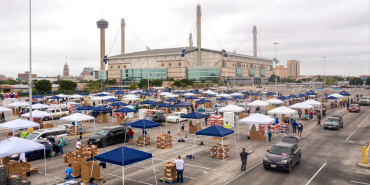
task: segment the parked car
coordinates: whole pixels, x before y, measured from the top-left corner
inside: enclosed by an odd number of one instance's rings
[[[166,120],[165,113],[163,112],[158,112],[147,116],[145,119],[158,123],[162,124],[163,127],[164,123],[164,122],[166,122]]]
[[[357,104],[351,104],[349,108],[349,112],[355,112],[359,113],[361,110],[360,111],[360,106]]]
[[[259,85],[255,88],[264,88],[260,85]]]
[[[343,121],[341,117],[329,117],[326,121],[325,119],[324,128],[325,129],[333,129],[340,130],[338,129],[343,128]]]
[[[99,146],[106,147],[109,145],[117,143],[126,142],[128,141],[129,137],[127,133],[125,128],[121,126],[113,126],[111,127],[106,127],[99,130],[93,135],[91,135],[88,139],[87,144],[90,145],[95,145]]]
[[[66,108],[57,108],[55,109],[47,109],[46,112],[52,114],[54,120],[56,118],[58,118],[63,117],[69,115],[69,110]],[[52,118],[52,117],[45,117],[44,119],[45,121],[53,119]]]
[[[359,101],[360,106],[361,105],[365,105],[370,106],[370,97],[361,97]]]
[[[173,113],[169,116],[168,116],[166,120],[168,121],[166,122],[174,122],[179,123],[181,121],[185,121],[189,119],[185,118],[182,118],[180,117],[188,113],[184,112],[175,112]]]
[[[50,143],[46,141],[34,141],[44,145],[45,145],[45,154],[44,156],[44,149],[25,152],[25,155],[26,161],[30,161],[38,159],[43,159],[45,155],[46,155],[46,157],[49,157],[51,153],[51,156],[55,157],[57,153],[61,152],[60,151],[57,145],[51,142]],[[19,154],[15,154],[8,158],[11,160],[19,160]]]
[[[69,141],[68,134],[65,128],[57,127],[55,128],[50,128],[37,130],[32,132],[24,138],[29,140],[36,141],[41,140],[46,141],[47,139],[47,137],[53,136],[55,140],[55,143],[58,143],[61,138],[63,138],[65,142],[65,145],[67,145]]]
[[[295,165],[300,163],[301,157],[301,150],[298,144],[300,138],[297,136],[290,135],[286,135],[282,137],[282,142],[280,142],[276,144],[269,150],[266,151],[268,152],[265,156],[263,160],[263,165],[265,169],[279,169],[287,171],[289,174],[292,170],[292,167]]]

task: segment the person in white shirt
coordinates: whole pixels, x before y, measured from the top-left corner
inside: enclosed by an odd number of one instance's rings
[[[184,162],[181,158],[181,155],[180,157],[179,155],[177,160],[175,160],[176,165],[177,177],[177,182],[178,184],[180,180],[179,177],[181,173],[181,183],[183,183],[183,173],[184,167],[183,169]]]
[[[19,162],[21,163],[26,162],[25,153],[23,152],[24,153],[20,153],[19,158]]]
[[[76,144],[76,149],[77,151],[80,147],[81,149],[82,144],[79,138]]]

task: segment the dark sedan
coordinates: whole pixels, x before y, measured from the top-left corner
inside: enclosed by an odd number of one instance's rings
[[[51,142],[51,143],[44,141],[34,141],[44,145],[45,145],[45,153],[46,157],[51,157],[49,156],[55,157],[57,153],[61,152],[60,151],[58,146]],[[41,150],[37,150],[33,151],[25,152],[26,161],[30,161],[38,159],[43,159],[44,157],[44,151],[43,149]],[[16,155],[13,155],[8,159],[13,160],[19,160],[19,154],[14,154]]]
[[[292,170],[292,167],[296,164],[300,164],[301,154],[301,150],[297,143],[298,143],[300,137],[291,135],[285,135],[287,136],[283,136],[282,142],[280,142],[276,144],[269,150],[266,151],[268,152],[265,156],[263,160],[263,167],[266,169],[278,169],[287,171],[289,174]]]
[[[95,145],[99,146],[106,147],[110,144],[120,143],[123,142],[127,142],[129,138],[124,127],[120,126],[113,126],[111,127],[106,127],[99,130],[93,135],[90,136],[87,142],[88,145]]]

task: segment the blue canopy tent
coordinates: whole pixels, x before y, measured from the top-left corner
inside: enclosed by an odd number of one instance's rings
[[[218,97],[212,94],[209,94],[204,97]]]
[[[91,110],[95,108],[95,107],[88,105],[85,106],[77,108],[77,110]]]
[[[306,93],[304,94],[309,95],[319,95],[317,93],[311,90]]]
[[[202,104],[212,102],[211,100],[203,99],[196,101],[197,104]]]
[[[193,95],[195,91],[193,90],[189,90],[191,91],[187,91],[187,93],[193,93]]]
[[[216,100],[221,101],[226,101],[224,100],[228,101],[226,100],[232,100],[232,99],[225,97],[223,97]]]
[[[121,95],[126,94],[124,92],[120,91],[116,91],[115,94],[117,94]]]
[[[183,94],[185,92],[179,91],[174,92],[177,94]]]
[[[138,92],[133,93],[135,94],[144,94],[142,92],[138,91]]]
[[[181,102],[181,103],[174,105],[177,107],[182,107],[193,106],[193,104],[186,102]]]
[[[162,135],[162,130],[161,124],[145,119],[141,119],[141,120],[136,121],[127,125],[130,128],[134,128],[143,129],[143,130],[152,128],[159,127],[161,128],[161,133]],[[144,150],[145,148],[145,141],[144,143]]]
[[[57,99],[59,102],[60,97],[56,96],[53,96],[47,99]]]
[[[233,134],[234,132],[234,130],[229,129],[219,126],[215,125],[210,127],[209,127],[202,130],[196,132],[195,135],[205,136],[222,137],[224,137]],[[238,150],[237,148],[235,134],[234,134],[234,138],[235,142],[237,155],[238,155]],[[194,138],[193,153],[192,157],[193,155],[194,157],[194,152],[195,140]],[[207,140],[207,151],[208,149],[208,138]],[[222,147],[223,145],[223,138],[222,140]]]
[[[105,94],[101,93],[101,94],[94,95],[97,96],[107,96],[107,94]]]
[[[162,92],[170,92],[170,90],[165,90]]]
[[[133,164],[150,159],[152,159],[154,173],[155,175],[155,181],[157,185],[157,183],[155,171],[153,158],[151,153],[146,152],[132,148],[124,146],[122,146],[112,150],[102,153],[98,155],[94,156],[94,159],[102,162],[116,165],[122,167],[123,185],[124,183],[124,166],[130,165]]]
[[[95,108],[91,110],[93,111],[96,112],[100,112],[113,111],[111,110],[113,109],[102,106],[97,106],[99,107],[93,107]],[[113,123],[113,118],[112,116],[112,121],[111,126]],[[101,120],[103,120],[102,117],[102,113],[101,116]]]
[[[301,94],[297,96],[301,97],[308,97],[308,95],[304,94]]]
[[[164,108],[170,107],[174,107],[174,105],[167,103],[163,103],[156,106],[159,107],[166,107]]]
[[[338,99],[338,98],[331,96],[327,97],[324,99],[330,100],[334,100]]]
[[[125,107],[114,111],[115,112],[123,113],[136,112],[136,110],[129,108]]]
[[[261,96],[261,94],[257,93],[254,93],[249,95],[253,96]]]
[[[171,98],[164,100],[165,101],[170,102],[174,102],[181,101],[179,99]]]
[[[84,96],[88,96],[90,94],[86,93],[81,93],[78,95]]]
[[[128,104],[121,102],[117,102],[109,105],[112,106],[118,106],[116,107],[123,106],[127,106]]]
[[[243,92],[242,93],[242,94],[249,95],[250,95],[250,92],[246,91],[245,91]]]
[[[199,98],[192,96],[188,96],[190,97],[186,97],[185,100],[190,100],[199,99]]]
[[[35,99],[39,98],[43,98],[43,96],[39,95],[34,95],[36,96],[32,96],[32,98],[37,98]]]
[[[237,95],[239,96],[234,96],[233,99],[244,99],[244,97]]]
[[[192,94],[204,94],[202,92],[196,91]]]
[[[110,98],[103,101],[110,102],[116,102],[120,100],[114,98]]]
[[[146,93],[144,94],[140,94],[143,96],[152,96],[152,94]]]
[[[297,95],[291,95],[289,96],[287,97],[289,98],[301,98]]]
[[[147,100],[139,103],[142,104],[149,104],[150,105],[158,103],[156,102],[151,100]]]
[[[285,96],[279,96],[281,97],[276,98],[280,100],[284,100],[291,99]]]
[[[208,115],[197,112],[191,112],[191,113],[183,115],[182,117],[181,115],[181,118],[194,119],[196,119],[197,120],[197,124],[198,124],[198,119],[208,118]],[[180,122],[179,124],[179,129],[180,127]],[[180,134],[180,138],[181,140],[181,136]]]
[[[343,91],[339,93],[340,95],[345,96],[350,96],[352,94],[347,93],[349,92]]]

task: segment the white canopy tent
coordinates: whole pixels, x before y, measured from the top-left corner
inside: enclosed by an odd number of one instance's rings
[[[19,107],[25,107],[29,105],[29,103],[23,102],[13,102],[15,103],[8,104],[7,107],[16,107],[14,108]]]
[[[116,99],[118,98],[114,96],[104,96],[100,98],[103,98],[103,100],[109,99],[113,99],[111,98]]]
[[[285,102],[278,99],[274,99],[276,98],[265,101],[265,103],[274,104],[278,104],[285,103]]]
[[[343,98],[343,95],[337,94],[339,93],[335,93],[328,96],[332,96],[335,97],[339,99],[339,98]]]
[[[284,106],[280,107],[274,109],[267,112],[269,114],[297,114],[297,111]]]
[[[236,92],[229,95],[233,96],[242,96],[244,95]]]
[[[112,94],[108,92],[100,92],[102,93],[98,93],[101,94]]]
[[[55,96],[63,98],[67,97],[70,97],[68,96],[69,95],[59,94]]]
[[[52,117],[52,123],[53,121],[53,115],[49,113],[43,111],[35,110],[36,111],[32,111],[32,117],[35,118],[41,118],[48,117]],[[30,117],[29,113],[24,113],[26,114],[22,114],[21,117]]]
[[[11,118],[13,114],[12,112],[12,109],[6,108],[4,107],[0,107],[0,112],[11,112]]]
[[[83,98],[85,96],[79,95],[75,94],[77,95],[73,95],[69,97],[69,99],[76,98]]]
[[[313,106],[317,106],[321,105],[321,102],[320,102],[313,100],[309,100],[302,102]]]
[[[232,105],[229,105],[219,109],[219,112],[240,112],[245,111],[245,109],[241,107],[231,104]]]
[[[11,137],[9,138],[4,140],[0,142],[0,158],[6,157],[11,155],[23,153],[36,150],[40,150],[44,149],[45,172],[45,177],[46,175],[46,160],[45,145],[32,141],[16,137]]]
[[[17,119],[1,124],[0,123],[0,128],[8,129],[13,131],[13,135],[14,137],[15,130],[28,128],[35,127],[39,127],[40,130],[40,124],[30,121],[21,119]]]
[[[219,94],[216,96],[221,97],[229,97],[231,95],[225,94]]]
[[[304,109],[309,109],[313,108],[313,106],[308,104],[304,102],[300,102],[302,103],[297,103],[291,106],[289,106],[289,108],[293,108]]]
[[[179,97],[179,95],[171,94],[167,94],[169,95],[165,95],[165,97],[171,98],[175,97]]]
[[[249,103],[246,105],[251,106],[259,106],[264,107],[269,105],[269,103],[264,102],[260,100],[256,100],[256,101],[251,102],[253,103]]]
[[[186,96],[194,96],[196,94],[190,93],[186,93],[182,95]]]
[[[84,114],[78,113],[74,113],[76,114],[72,114],[72,115],[60,118],[59,125],[61,124],[61,120],[71,121],[75,122],[75,130],[77,130],[77,122],[90,120],[94,120],[94,133],[95,131],[95,117],[86,115]]]
[[[261,114],[253,114],[249,116],[238,121],[239,123],[246,124],[266,124],[266,125],[275,121],[275,119],[265,115]],[[276,137],[276,131],[275,133],[275,139]],[[238,139],[239,141],[239,138]]]
[[[218,94],[214,92],[213,91],[207,90],[207,91],[203,93],[208,94]]]
[[[34,104],[33,106],[32,104],[32,109],[38,110],[39,109],[51,108],[51,107],[45,104]],[[29,108],[29,106],[26,107]]]
[[[128,93],[132,94],[140,91],[131,91]]]
[[[122,99],[123,100],[133,100],[131,101],[136,100],[140,100],[140,98],[134,97],[127,97]]]

